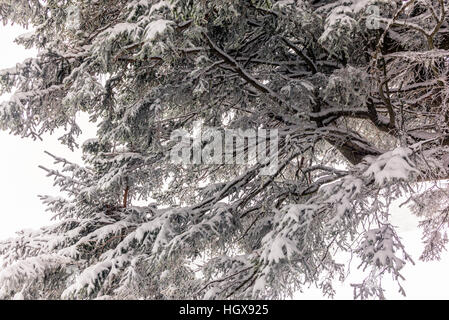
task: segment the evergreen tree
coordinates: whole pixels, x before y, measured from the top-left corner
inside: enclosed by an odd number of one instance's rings
[[[81,144],[85,164],[76,164],[49,153],[59,168],[43,168],[62,192],[58,197],[42,196],[43,201],[54,215],[55,223],[38,231],[20,231],[16,238],[1,241],[0,298],[63,299],[283,298],[312,283],[320,287],[325,295],[334,295],[333,280],[345,278],[345,262],[335,260],[339,252],[357,253],[368,276],[361,284],[354,284],[355,298],[384,297],[380,279],[390,272],[400,285],[402,266],[411,260],[390,222],[390,202],[406,194],[414,213],[421,217],[425,244],[422,260],[438,259],[447,242],[446,229],[448,222],[447,188],[437,187],[436,181],[448,178],[449,124],[449,33],[447,0],[171,0],[63,0],[0,0],[1,21],[34,27],[32,32],[17,38],[17,43],[40,50],[38,56],[0,73],[0,93],[16,90],[9,101],[0,105],[0,128],[33,140],[60,127],[67,131],[59,140],[71,149],[80,147],[77,138],[81,130],[76,121],[81,112],[88,113],[93,122],[99,121],[97,137]],[[277,129],[279,140],[275,172],[265,176],[266,163],[174,163],[170,157],[178,142],[171,139],[176,131],[194,132],[199,125],[224,129]],[[419,181],[435,182],[422,193],[416,192]],[[206,149],[210,141],[204,140],[199,146]]]

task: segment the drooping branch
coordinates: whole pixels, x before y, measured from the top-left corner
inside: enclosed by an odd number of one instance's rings
[[[268,95],[273,101],[280,105],[284,104],[283,99],[279,96],[272,90],[258,81],[245,70],[243,68],[235,59],[230,56],[216,45],[205,32],[203,35],[206,39],[208,43],[217,55],[231,66],[235,72],[241,76],[244,79],[252,86],[259,91],[263,93]]]

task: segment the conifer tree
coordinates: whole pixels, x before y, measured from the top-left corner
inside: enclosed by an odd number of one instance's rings
[[[421,260],[437,260],[447,241],[448,212],[447,189],[436,182],[448,178],[449,35],[448,0],[127,0],[0,0],[0,20],[33,28],[32,32],[16,38],[18,44],[39,49],[38,55],[0,73],[0,94],[14,91],[10,100],[0,105],[0,129],[34,140],[61,127],[66,130],[59,142],[83,152],[84,164],[75,164],[49,152],[56,168],[42,168],[61,190],[58,196],[42,196],[42,200],[54,216],[54,224],[35,231],[21,231],[16,238],[0,241],[0,298],[38,299],[152,299],[283,298],[311,284],[318,285],[326,296],[334,296],[334,280],[345,279],[348,261],[338,261],[339,251],[357,254],[367,275],[361,284],[353,284],[355,298],[385,297],[380,281],[385,274],[392,274],[403,294],[401,268],[412,261],[390,221],[390,202],[407,195],[413,213],[421,217],[425,246]],[[176,132],[194,133],[198,125],[224,131],[255,129],[278,130],[277,167],[268,175],[262,173],[268,164],[250,162],[238,164],[172,161]],[[88,113],[92,122],[99,122],[97,136],[85,142],[77,139],[82,129],[77,122],[80,113]],[[417,192],[418,184],[425,181],[434,183],[423,192]],[[211,141],[203,140],[199,147],[205,149]]]

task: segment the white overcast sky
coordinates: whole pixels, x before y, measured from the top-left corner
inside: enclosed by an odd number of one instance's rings
[[[45,150],[73,161],[80,162],[82,157],[79,151],[72,152],[58,143],[57,138],[61,135],[61,131],[57,132],[52,136],[46,135],[43,141],[34,141],[10,135],[6,132],[0,132],[0,239],[13,236],[16,231],[23,229],[35,229],[50,223],[51,213],[45,212],[45,208],[40,201],[37,195],[48,194],[55,195],[58,191],[53,186],[52,181],[37,165],[52,167],[52,159],[44,154]],[[392,207],[392,222],[399,227],[400,235],[403,239],[408,251],[416,262],[415,266],[408,265],[403,269],[403,274],[406,279],[403,283],[409,299],[449,299],[449,255],[445,254],[440,262],[422,263],[418,259],[423,247],[421,243],[421,234],[417,227],[417,219],[410,214],[406,208],[399,208],[399,200]],[[24,49],[12,42],[17,36],[28,31],[16,26],[0,26],[0,46],[1,50],[0,69],[9,68],[29,57],[36,55],[36,51]],[[354,273],[342,286],[338,285],[336,299],[352,299],[352,289],[348,283],[360,280],[360,273],[357,269],[357,264],[353,263],[350,271]],[[79,122],[83,131],[79,143],[95,136],[95,126],[88,123],[86,116],[82,116]],[[391,284],[390,277],[386,276],[387,298],[394,299],[402,299],[395,286]],[[318,299],[322,298],[320,291],[316,289],[311,289],[294,297],[302,299]],[[8,98],[1,96],[0,101]]]

